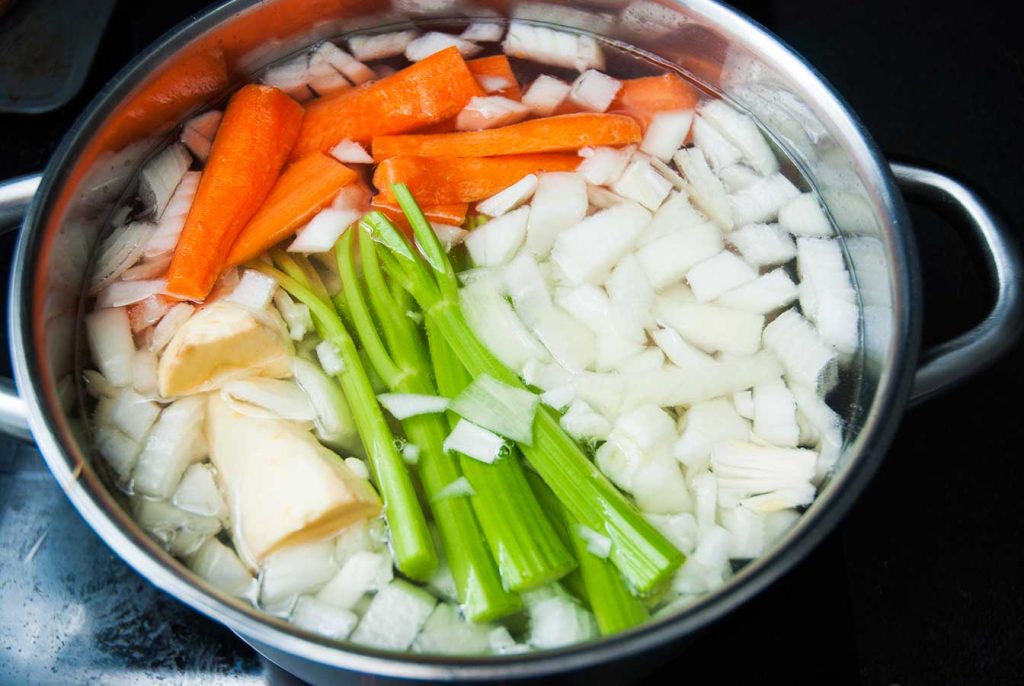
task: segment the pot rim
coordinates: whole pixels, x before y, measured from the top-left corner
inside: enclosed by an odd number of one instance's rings
[[[864,127],[829,83],[795,51],[754,21],[713,0],[676,0],[728,33],[742,33],[750,48],[806,83],[817,104],[827,110],[831,121],[857,149],[849,150],[873,179],[878,195],[873,198],[889,219],[889,229],[882,234],[894,259],[892,285],[894,329],[871,408],[849,450],[846,464],[793,528],[782,543],[750,564],[708,597],[671,616],[654,619],[631,631],[557,650],[507,656],[475,657],[434,657],[378,651],[349,644],[342,646],[298,629],[192,579],[182,565],[139,530],[74,451],[64,448],[71,435],[46,391],[39,359],[34,355],[33,304],[40,230],[53,198],[96,127],[136,85],[138,79],[182,47],[226,19],[257,4],[261,0],[230,0],[168,31],[121,70],[93,99],[61,141],[47,167],[40,188],[28,211],[16,248],[10,293],[9,331],[16,382],[27,407],[30,425],[46,463],[74,506],[105,543],[147,580],[189,606],[241,635],[298,657],[333,667],[399,678],[465,680],[535,677],[589,666],[630,656],[691,634],[723,617],[786,573],[832,530],[875,473],[893,436],[908,397],[919,348],[921,310],[919,267],[909,219],[889,167]]]

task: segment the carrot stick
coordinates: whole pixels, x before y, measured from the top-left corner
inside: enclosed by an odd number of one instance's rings
[[[484,94],[456,48],[450,47],[383,79],[310,103],[293,155],[295,159],[312,151],[327,151],[345,138],[366,144],[376,135],[401,133],[453,117],[475,96]]]
[[[636,119],[645,131],[652,117],[659,112],[690,109],[694,109],[698,101],[698,92],[678,75],[670,72],[663,75],[623,80],[623,85],[608,111],[625,113]]]
[[[639,142],[641,138],[640,127],[628,116],[604,114],[571,114],[567,115],[530,120],[504,127],[480,131],[436,134],[393,136],[378,136],[373,139],[372,148],[374,160],[381,161],[393,156],[460,157],[480,157],[575,150],[587,146],[616,146]]]
[[[240,89],[230,100],[213,142],[210,154],[168,271],[168,290],[187,299],[201,300],[206,297],[223,268],[228,252],[241,231],[257,211],[275,183],[297,137],[303,116],[303,107],[276,88],[251,84]]]
[[[394,202],[389,188],[392,183],[406,183],[416,200],[425,205],[440,205],[452,203],[473,202],[486,198],[511,185],[528,174],[549,171],[573,171],[578,165],[581,159],[573,154],[533,154],[486,158],[420,157],[392,157],[378,165],[373,178],[374,185],[381,190],[379,201]]]
[[[331,157],[320,152],[312,152],[295,162],[285,169],[260,208],[243,230],[233,245],[226,264],[232,266],[251,260],[281,241],[292,236],[318,212],[332,202],[342,188],[355,182],[360,178],[357,173]]]
[[[428,221],[451,225],[459,226],[464,223],[468,209],[468,202],[420,207]],[[397,202],[388,199],[378,194],[371,203],[374,208],[379,210],[395,224],[405,229],[410,229],[407,218]]]
[[[521,100],[521,91],[508,59],[506,55],[496,55],[467,61],[466,65],[483,87],[482,79],[489,77],[496,77],[505,79],[509,82],[509,86],[489,94],[503,96],[517,101]]]

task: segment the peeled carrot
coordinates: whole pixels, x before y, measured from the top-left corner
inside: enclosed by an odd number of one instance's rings
[[[302,107],[278,89],[252,84],[239,90],[230,100],[213,142],[210,154],[168,271],[168,290],[187,299],[201,300],[206,297],[223,268],[230,248],[243,229],[260,207],[274,185],[298,135],[303,115]]]
[[[434,134],[374,137],[372,145],[373,157],[377,162],[395,156],[456,157],[481,157],[575,150],[587,146],[616,146],[639,142],[642,133],[636,122],[626,115],[592,114],[573,114],[530,120],[504,127],[480,131]]]
[[[528,174],[549,171],[573,171],[581,160],[576,154],[530,154],[483,158],[427,157],[392,157],[379,164],[374,174],[373,183],[380,190],[379,201],[392,202],[389,186],[393,183],[405,183],[419,203],[426,205],[442,205],[452,203],[474,202],[488,197],[518,181]]]
[[[293,235],[318,212],[332,202],[342,188],[359,180],[358,173],[322,152],[312,152],[287,167],[270,192],[263,204],[245,227],[233,245],[227,260],[227,266],[234,266],[255,258],[268,249]]]
[[[646,129],[652,117],[659,112],[690,109],[696,108],[698,100],[698,92],[678,75],[670,72],[660,76],[644,77],[622,81],[622,87],[608,111],[625,113],[633,117]]]
[[[466,65],[476,78],[480,81],[481,77],[499,77],[508,81],[511,85],[489,94],[503,96],[517,101],[521,100],[521,91],[507,56],[502,54],[467,61]]]
[[[378,135],[401,133],[453,117],[475,96],[482,95],[482,90],[455,47],[450,47],[383,79],[310,103],[293,155],[293,160],[313,151],[327,151],[345,138],[365,144]]]
[[[420,207],[428,221],[458,226],[464,223],[468,209],[468,202]],[[409,228],[407,220],[404,213],[397,203],[378,195],[373,199],[372,206],[380,211],[394,223],[404,228]]]

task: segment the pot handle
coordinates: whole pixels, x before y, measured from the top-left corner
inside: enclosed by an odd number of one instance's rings
[[[975,327],[955,338],[922,351],[911,394],[910,405],[920,403],[976,374],[1012,348],[1024,328],[1024,299],[1021,292],[1022,268],[1021,255],[1009,229],[975,193],[955,179],[938,172],[903,163],[891,163],[891,168],[901,189],[908,195],[944,215],[955,219],[954,226],[980,244],[987,272],[995,287],[995,303],[986,317]]]
[[[18,228],[41,181],[42,174],[34,174],[20,177],[0,183],[0,234],[4,234],[11,230]],[[29,442],[33,441],[28,421],[27,408],[23,400],[19,396],[14,382],[7,378],[0,378],[0,434]]]

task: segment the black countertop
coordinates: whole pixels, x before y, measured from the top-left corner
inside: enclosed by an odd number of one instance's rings
[[[792,684],[1019,684],[1024,670],[1024,606],[1019,539],[1024,481],[1019,464],[1024,426],[1017,416],[1024,376],[1022,357],[1017,351],[975,379],[907,414],[887,459],[872,484],[839,528],[791,574],[678,652],[680,656],[644,681],[719,684],[749,683],[766,678]],[[1016,24],[995,0],[958,6],[917,1],[840,3],[791,0],[768,3],[734,2],[808,58],[850,103],[887,154],[953,173],[983,194],[1024,240],[1024,194],[1019,190],[1024,149],[1024,51]],[[101,543],[66,502],[33,449],[0,438],[0,684],[236,684],[295,683],[266,664],[232,634],[150,587]],[[65,129],[89,99],[116,70],[161,33],[207,3],[197,0],[159,3],[121,0],[116,6],[83,92],[62,109],[43,115],[0,115],[0,179],[41,169]],[[934,343],[963,331],[983,316],[990,297],[980,270],[972,266],[971,251],[944,222],[924,209],[912,208],[925,274],[925,339]],[[4,237],[0,257],[7,268],[13,240]]]

